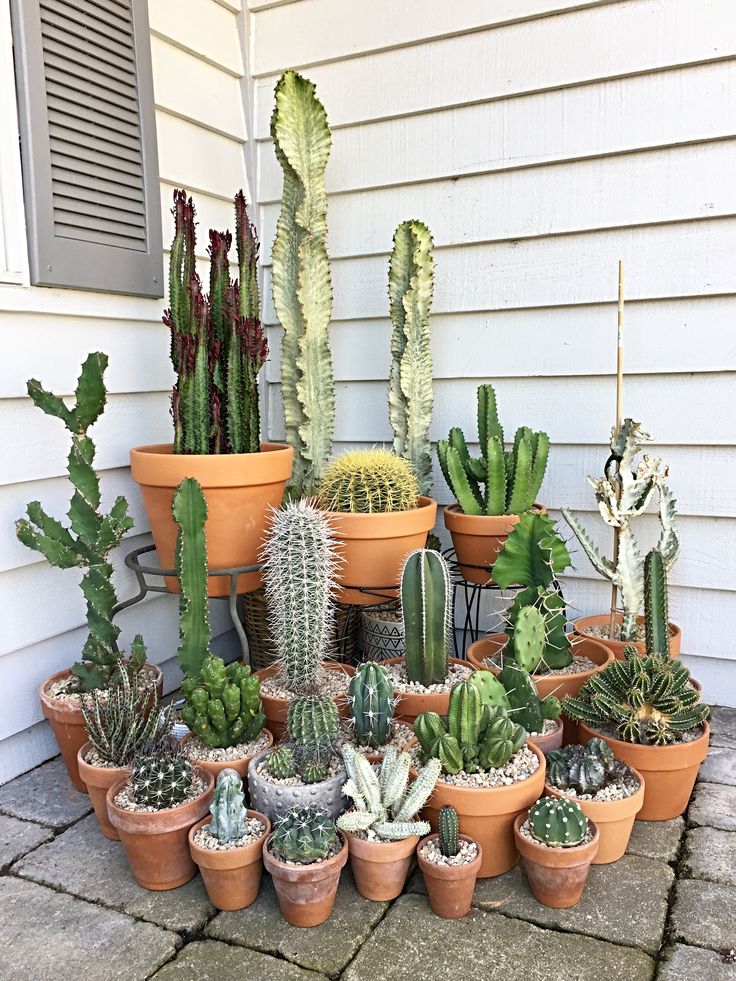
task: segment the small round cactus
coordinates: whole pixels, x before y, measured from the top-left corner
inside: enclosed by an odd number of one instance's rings
[[[191,765],[178,749],[169,747],[155,755],[138,757],[133,767],[131,782],[133,798],[140,804],[150,806],[157,810],[162,810],[176,806],[184,801],[192,785],[193,775]]]
[[[572,801],[545,797],[539,800],[530,808],[528,816],[528,825],[533,838],[540,843],[552,847],[571,847],[579,845],[583,842],[588,830],[588,820],[578,804]]]
[[[312,806],[293,810],[278,821],[274,828],[272,843],[272,849],[281,860],[303,864],[311,864],[327,857],[338,842],[334,821],[325,810]]]
[[[293,751],[290,747],[282,746],[273,750],[268,756],[266,760],[266,769],[269,775],[275,779],[288,779],[296,776],[297,772],[296,762]]]
[[[315,761],[305,763],[302,769],[301,774],[302,780],[304,784],[312,784],[322,782],[327,778],[328,772],[327,764]]]
[[[439,841],[440,849],[443,856],[452,857],[458,854],[459,848],[459,835],[458,814],[454,807],[450,805],[445,805],[440,809],[438,819]]]
[[[323,472],[320,483],[319,504],[325,511],[359,513],[384,513],[409,510],[416,508],[419,489],[417,478],[410,464],[386,449],[349,451],[331,463]]]
[[[301,696],[294,699],[289,705],[287,717],[287,726],[291,739],[301,751],[305,759],[318,762],[326,762],[332,754],[337,741],[339,726],[339,712],[333,699],[327,696]]]

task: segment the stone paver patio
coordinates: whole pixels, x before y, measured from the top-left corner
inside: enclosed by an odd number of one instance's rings
[[[107,841],[99,832],[87,798],[71,787],[59,757],[0,788],[0,981],[138,981],[326,981],[429,981],[439,977],[517,981],[736,981],[736,708],[714,710],[712,746],[685,818],[659,824],[637,822],[627,856],[613,866],[593,867],[582,902],[573,910],[555,911],[537,904],[529,893],[521,869],[478,884],[470,917],[453,923],[435,918],[428,907],[420,873],[411,875],[404,895],[391,904],[371,903],[358,895],[349,875],[344,873],[333,918],[319,928],[299,931],[282,921],[268,876],[253,907],[236,913],[215,913],[198,878],[178,891],[151,893],[136,886],[118,843]]]

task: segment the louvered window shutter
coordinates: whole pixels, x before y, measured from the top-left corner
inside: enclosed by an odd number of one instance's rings
[[[160,203],[147,0],[12,0],[14,49],[21,124],[21,144],[32,283],[42,285],[161,297],[164,291]]]

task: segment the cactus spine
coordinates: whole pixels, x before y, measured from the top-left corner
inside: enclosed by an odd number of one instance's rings
[[[351,679],[349,685],[349,699],[351,716],[358,745],[376,748],[386,745],[390,736],[395,703],[392,684],[385,668],[373,662],[369,662],[362,665]]]
[[[669,658],[670,650],[670,639],[667,603],[667,582],[664,558],[659,550],[653,549],[647,554],[644,565],[644,592],[646,649],[649,654],[660,654]]]
[[[579,805],[572,801],[547,797],[539,799],[530,809],[528,816],[528,827],[535,840],[549,847],[573,847],[582,843],[588,831],[588,820]]]
[[[320,506],[326,511],[360,513],[383,513],[408,510],[416,507],[419,490],[418,482],[410,464],[390,451],[378,449],[349,451],[331,463],[322,474],[319,493]]]
[[[399,225],[394,235],[392,252],[389,265],[389,296],[392,325],[391,348],[392,359],[389,380],[389,416],[394,435],[393,448],[395,453],[409,461],[417,475],[421,494],[428,494],[432,485],[431,451],[429,436],[433,402],[429,315],[434,285],[434,261],[431,254],[432,240],[429,230],[421,221],[409,220]]]
[[[328,334],[332,305],[332,290],[326,244],[327,226],[324,175],[331,147],[331,136],[324,108],[316,96],[314,85],[293,70],[283,73],[276,86],[271,130],[276,156],[283,171],[283,191],[272,254],[273,299],[276,314],[283,329],[281,376],[287,442],[295,449],[291,493],[294,498],[314,492],[331,454],[335,411],[334,384]]]
[[[327,812],[312,806],[293,810],[275,824],[271,848],[282,860],[307,865],[326,858],[339,844],[334,822]]]
[[[175,491],[172,503],[172,514],[179,527],[176,544],[175,565],[180,588],[179,599],[179,619],[180,643],[177,652],[177,659],[184,674],[191,678],[198,678],[203,664],[208,655],[211,636],[208,614],[207,587],[207,559],[205,525],[207,514],[207,505],[201,486],[194,478],[185,478]]]
[[[287,727],[291,739],[297,748],[297,762],[325,764],[329,761],[337,741],[339,725],[339,714],[335,701],[328,696],[299,696],[289,704],[287,716]]]
[[[288,779],[297,776],[297,769],[295,757],[293,749],[287,746],[281,746],[274,749],[267,758],[266,768],[270,776],[278,780]]]
[[[250,666],[234,661],[226,667],[221,658],[209,654],[204,660],[198,677],[185,677],[182,687],[186,702],[181,712],[182,719],[189,728],[207,746],[213,748],[226,748],[257,739],[265,722],[265,716],[261,710],[259,679],[251,673]]]
[[[193,775],[191,766],[176,747],[170,746],[150,755],[141,755],[136,758],[131,775],[131,788],[134,799],[140,804],[149,806],[156,810],[168,809],[184,801],[192,785]]]
[[[441,854],[446,857],[453,857],[457,855],[460,847],[459,840],[459,824],[457,811],[450,805],[445,805],[440,809],[438,819],[439,843]]]
[[[407,557],[401,575],[401,601],[405,630],[406,669],[409,680],[427,686],[443,682],[448,673],[450,640],[452,628],[452,594],[450,573],[446,562],[440,552],[419,548]]]
[[[247,831],[247,813],[244,803],[244,793],[243,782],[235,769],[225,768],[218,775],[210,809],[212,819],[208,827],[210,834],[221,842],[235,841],[243,837]]]

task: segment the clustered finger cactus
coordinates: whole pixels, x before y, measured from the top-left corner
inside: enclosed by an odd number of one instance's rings
[[[475,671],[469,679],[480,691],[483,704],[501,707],[514,722],[523,727],[527,733],[543,733],[544,721],[558,719],[561,712],[561,702],[555,695],[549,695],[543,700],[539,697],[535,683],[527,671],[514,662],[507,661],[497,679],[490,671]]]
[[[561,790],[573,790],[582,794],[593,795],[608,786],[619,784],[626,779],[630,772],[626,764],[616,758],[610,747],[600,738],[591,738],[586,745],[573,744],[547,753],[547,771],[546,778],[551,785]]]
[[[261,710],[259,679],[251,671],[250,666],[234,661],[226,667],[222,658],[210,655],[204,660],[199,677],[185,677],[182,688],[186,703],[181,712],[182,719],[192,732],[209,748],[226,748],[244,743],[249,743],[257,739],[265,723],[265,716]]]
[[[209,652],[211,633],[209,622],[207,592],[207,558],[205,524],[207,516],[207,504],[202,488],[194,478],[186,478],[176,489],[172,502],[172,515],[178,526],[175,554],[175,565],[179,587],[179,622],[180,642],[177,651],[177,660],[186,677],[197,679]]]
[[[223,843],[240,839],[247,833],[247,813],[244,802],[245,797],[242,780],[236,770],[226,767],[218,775],[210,808],[211,821],[208,827],[209,833],[219,841]]]
[[[438,823],[439,843],[441,854],[446,857],[450,858],[456,856],[460,850],[459,827],[458,815],[456,809],[450,805],[445,805],[440,810],[438,816]]]
[[[478,434],[481,454],[480,458],[471,457],[462,430],[453,427],[447,440],[438,441],[438,458],[445,479],[452,490],[463,513],[471,515],[493,515],[522,514],[533,508],[545,474],[549,450],[549,436],[543,432],[535,432],[527,427],[517,428],[512,449],[505,450],[504,433],[498,418],[495,392],[492,385],[485,384],[478,387]]]
[[[578,804],[573,801],[548,797],[543,797],[530,808],[528,815],[528,827],[531,834],[536,841],[549,847],[557,848],[573,847],[582,844],[588,832],[588,820]]]
[[[314,806],[292,810],[274,825],[271,849],[283,861],[306,865],[325,859],[338,847],[338,838],[334,822],[327,812]]]
[[[362,664],[351,679],[349,685],[349,703],[351,719],[357,744],[377,748],[384,746],[390,739],[392,722],[395,706],[393,685],[385,668],[373,661]]]
[[[319,504],[325,511],[348,513],[384,513],[409,510],[416,507],[419,490],[417,479],[410,463],[386,449],[348,451],[332,462],[323,472],[319,489]]]
[[[371,833],[380,839],[389,841],[402,840],[414,835],[425,835],[431,830],[428,822],[414,820],[431,794],[440,773],[439,761],[431,758],[419,772],[413,782],[409,783],[411,758],[408,752],[398,753],[395,747],[388,746],[378,772],[367,759],[346,743],[342,750],[348,777],[343,789],[343,794],[353,799],[353,808],[338,818],[337,825],[341,830],[353,833]]]
[[[170,745],[152,753],[144,752],[136,758],[132,769],[131,784],[132,795],[137,803],[151,807],[155,810],[167,809],[182,803],[189,793],[193,780],[193,773],[191,765],[176,746]]]
[[[451,577],[447,563],[439,552],[419,548],[407,557],[401,575],[401,587],[400,594],[405,633],[405,659],[407,676],[410,681],[426,686],[442,683],[448,675],[450,641],[452,630],[453,602]]]

